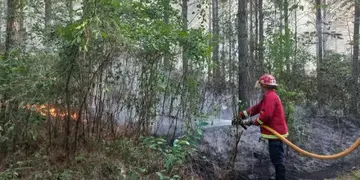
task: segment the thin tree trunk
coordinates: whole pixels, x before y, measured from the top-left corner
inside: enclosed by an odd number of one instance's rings
[[[7,21],[6,32],[5,51],[5,58],[8,58],[9,56],[10,51],[12,51],[18,44],[18,37],[17,39],[19,28],[19,24],[17,16],[16,18],[17,11],[16,6],[18,2],[17,0],[8,0],[7,3]]]
[[[295,8],[294,11],[294,29],[295,27],[294,34],[295,43],[294,54],[294,60],[295,60],[294,62],[298,61],[297,60],[297,56],[298,40],[297,35],[298,31],[298,27],[297,27],[298,25],[297,20],[298,22],[297,15],[297,8]],[[296,4],[296,2],[298,0],[294,0]]]
[[[256,7],[254,10],[254,1],[250,1],[249,3],[250,3],[249,13],[250,18],[249,27],[250,30],[249,31],[250,34],[248,35],[250,36],[249,45],[250,50],[249,57],[250,62],[256,62],[257,60],[258,59],[254,59],[254,53],[256,52],[254,48],[255,48],[255,43],[256,43],[254,39],[254,26],[253,21],[254,15],[254,11],[257,11]],[[257,26],[257,24],[254,25]],[[255,16],[256,18],[256,15]]]
[[[226,73],[225,63],[226,61],[225,62],[226,57],[225,46],[225,29],[223,29],[223,34],[221,36],[221,41],[222,45],[221,52],[221,57],[219,62],[221,66],[221,68],[220,73],[219,71],[220,76],[219,78],[220,82],[224,82],[225,81]]]
[[[317,70],[317,75],[318,101],[319,108],[323,106],[324,102],[323,103],[322,90],[322,79],[323,69],[322,65],[323,55],[323,51],[322,46],[323,48],[322,31],[322,21],[321,4],[321,0],[316,0],[316,24],[317,44],[316,48],[317,64],[316,62]]]
[[[359,87],[359,35],[360,15],[360,5],[358,1],[359,0],[354,0],[355,6],[354,26],[353,43],[354,41],[353,47],[352,76],[353,79],[351,105],[351,111],[354,115],[358,115],[359,114],[358,110],[359,90],[358,85]]]
[[[323,29],[326,30],[327,28],[327,2],[326,0],[323,0],[322,4],[323,10],[323,18],[322,16],[323,22],[322,22],[323,24]],[[323,56],[325,59],[326,55],[326,47],[327,35],[324,34],[322,45],[323,45],[322,52],[323,50]]]
[[[255,38],[254,42],[255,56],[255,60],[258,61],[259,59],[259,51],[258,47],[259,35],[259,12],[258,7],[259,9],[258,3],[259,2],[255,1],[255,10],[254,8],[255,14]]]
[[[4,51],[3,50],[4,45],[3,47],[2,34],[2,30],[3,32],[2,28],[3,20],[6,15],[5,8],[7,8],[3,5],[5,5],[5,1],[7,0],[4,0],[4,3],[1,3],[0,6],[0,51]]]
[[[260,74],[257,74],[258,76],[263,73],[264,69],[264,49],[264,21],[263,4],[263,0],[259,0],[258,6],[259,16],[259,43],[258,47],[259,51],[259,56],[258,60],[260,69],[259,68]]]
[[[213,50],[213,54],[212,59],[215,64],[213,78],[214,82],[215,82],[216,91],[217,93],[219,89],[216,88],[219,87],[221,82],[220,71],[219,53],[219,42],[220,36],[219,21],[219,17],[218,13],[219,11],[218,0],[212,0],[213,6],[213,22],[212,20],[213,26],[213,42],[212,42],[214,46]]]
[[[45,16],[44,20],[45,24],[45,30],[47,33],[50,24],[51,18],[52,20],[52,14],[51,16],[52,10],[52,0],[45,0],[44,5],[45,3]]]
[[[188,72],[189,74],[188,68],[189,64],[187,54],[188,56],[188,51],[187,46],[186,44],[182,44],[182,50],[183,48],[182,57],[182,65],[183,67],[182,82],[183,87],[181,93],[180,100],[181,108],[183,112],[182,114],[184,115],[187,108],[187,103],[188,78]],[[188,12],[188,0],[182,0],[182,21],[183,25],[182,30],[187,33],[188,33],[188,16],[187,18]],[[187,117],[182,117],[185,118]]]
[[[182,15],[183,31],[187,33],[188,27],[188,20],[187,16],[188,12],[188,1],[186,0],[182,0]],[[182,45],[183,51],[182,55],[183,71],[183,75],[185,78],[186,80],[186,75],[188,72],[188,67],[187,48],[186,44],[184,44]]]
[[[278,22],[280,22],[279,27],[281,33],[283,33],[284,28],[283,27],[283,20],[282,22],[283,16],[283,5],[282,7],[283,3],[283,0],[279,0],[278,2],[279,2],[277,5],[279,9],[279,17],[280,21]]]
[[[52,145],[52,124],[51,120],[52,120],[50,112],[50,107],[48,103],[47,105],[47,120],[48,136],[48,148],[47,146],[48,150],[49,150]]]
[[[20,0],[19,5],[19,41],[21,48],[21,50],[24,50],[25,48],[26,35],[25,20],[25,14],[24,10],[25,6],[25,1],[21,0]]]
[[[294,11],[294,37],[293,35],[294,43],[294,52],[292,64],[292,73],[293,75],[299,73],[297,74],[303,73],[302,70],[304,65],[297,62],[297,57],[298,52],[297,47],[298,49],[298,36],[297,38],[298,32],[298,15],[297,8],[295,8]],[[291,84],[290,87],[292,89],[294,88],[294,84]],[[298,4],[297,0],[294,0],[294,4]]]
[[[247,95],[247,84],[246,84],[248,77],[247,78],[248,66],[248,47],[247,18],[247,0],[239,0],[238,3],[238,52],[239,56],[238,62],[239,60],[238,75],[239,73],[238,81],[238,85],[239,87],[238,92],[239,100],[241,100],[243,105],[247,106],[249,105],[249,101]]]
[[[68,13],[70,20],[70,22],[72,22],[74,18],[73,7],[73,0],[66,0],[66,6],[68,9]],[[84,6],[87,6],[88,2],[87,4],[87,0],[84,0],[83,5],[84,3]],[[82,9],[85,9],[84,13],[85,11],[85,13],[87,12],[86,8],[87,9],[86,7]]]
[[[44,45],[45,45],[47,50],[49,51],[50,47],[49,41],[51,38],[49,33],[49,29],[52,17],[52,0],[45,0],[44,5],[45,3],[45,15],[44,19],[45,25],[45,36],[44,41],[45,41]]]
[[[210,35],[209,46],[213,45],[212,44],[213,35],[212,34],[213,29],[212,26],[212,4],[213,3],[209,2],[209,25],[208,23]],[[210,65],[206,66],[208,67],[208,84],[210,84],[212,79],[212,69]]]
[[[69,73],[67,79],[65,88],[66,102],[66,112],[68,113],[66,116],[65,131],[64,142],[64,146],[66,155],[66,159],[69,159],[70,155],[70,144],[69,140],[71,132],[70,129],[70,124],[71,116],[70,112],[71,108],[71,97],[69,89],[71,77],[74,66],[72,62],[70,69],[68,73]]]
[[[170,0],[163,0],[164,2],[164,9],[165,7],[164,16],[164,22],[167,24],[169,24],[169,19],[170,17],[169,12],[171,7],[170,2]],[[169,53],[170,51],[170,47],[169,43],[166,44],[169,44],[165,47],[167,48],[166,51],[167,51],[165,55],[164,56],[163,61],[164,61],[163,63],[166,70],[171,69],[171,65]]]
[[[284,0],[284,5],[283,3],[284,15],[285,37],[289,39],[287,39],[288,43],[287,41],[288,44],[290,40],[289,20],[288,16],[289,17],[288,11],[289,5],[288,0]],[[288,51],[286,52],[285,53],[285,57],[286,67],[287,77],[291,77],[289,76],[290,74],[290,52]],[[288,81],[289,83],[289,78]]]
[[[229,47],[229,55],[228,59],[229,73],[229,81],[231,85],[234,81],[233,80],[233,68],[232,63],[233,65],[232,58],[232,52],[233,42],[232,38],[233,38],[232,14],[232,0],[229,0],[228,7],[229,17],[228,21],[229,27],[228,39]]]

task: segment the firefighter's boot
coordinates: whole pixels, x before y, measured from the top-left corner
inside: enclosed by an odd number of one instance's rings
[[[276,173],[276,180],[285,180],[285,178],[286,170],[284,165],[280,164],[281,165],[276,165],[275,169]]]

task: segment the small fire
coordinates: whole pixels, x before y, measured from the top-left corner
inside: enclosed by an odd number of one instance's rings
[[[68,114],[69,113],[60,112],[60,110],[53,107],[52,107],[45,105],[33,105],[27,104],[24,108],[31,110],[33,110],[39,113],[44,116],[46,116],[50,115],[52,117],[56,117],[65,118]],[[77,120],[78,116],[78,114],[77,113],[74,113],[70,114],[71,119],[76,120]]]

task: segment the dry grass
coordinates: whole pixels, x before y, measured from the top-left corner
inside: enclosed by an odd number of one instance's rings
[[[36,135],[36,139],[22,139],[21,143],[17,144],[17,152],[13,152],[0,156],[1,160],[0,165],[0,179],[57,179],[61,180],[76,179],[110,179],[158,179],[157,173],[165,169],[164,166],[167,160],[166,155],[141,144],[139,137],[139,127],[137,123],[122,125],[118,125],[109,121],[102,124],[99,130],[93,131],[92,122],[82,121],[70,121],[70,135],[68,140],[70,148],[68,156],[64,149],[65,123],[64,119],[49,116],[45,117],[41,116],[40,123],[30,128],[31,132],[27,137],[31,138]],[[194,163],[181,162],[183,164],[176,164],[173,168],[171,172],[165,172],[162,174],[178,175],[183,179],[194,179],[198,180],[202,179],[199,175],[207,172],[199,172],[190,168]],[[151,136],[143,133],[143,136]]]
[[[36,128],[39,136],[37,141],[32,143],[36,144],[36,148],[33,148],[29,154],[21,150],[17,153],[11,155],[2,160],[0,168],[0,178],[5,180],[10,179],[58,179],[62,180],[69,179],[96,179],[100,180],[105,179],[159,179],[156,173],[164,169],[165,157],[164,155],[148,147],[142,145],[138,139],[131,138],[136,132],[133,128],[137,126],[117,126],[114,137],[112,132],[104,133],[110,135],[103,137],[99,142],[94,138],[87,138],[87,143],[78,143],[76,152],[72,154],[70,160],[66,160],[65,153],[63,149],[63,141],[62,130],[59,130],[59,136],[53,139],[52,147],[48,147],[48,141],[45,140],[48,135],[45,123]],[[202,179],[194,173],[187,171],[190,168],[185,164],[174,167],[172,175],[178,174],[181,177],[194,177],[199,180]]]
[[[351,173],[345,174],[339,177],[332,179],[326,179],[329,180],[360,180],[360,170],[357,170],[353,171]]]

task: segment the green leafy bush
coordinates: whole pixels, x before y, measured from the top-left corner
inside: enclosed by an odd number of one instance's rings
[[[161,153],[164,160],[164,169],[155,173],[161,178],[159,179],[177,179],[181,176],[172,174],[174,168],[178,165],[185,165],[187,157],[193,155],[197,151],[196,147],[198,144],[203,134],[203,127],[209,124],[203,121],[199,121],[194,129],[189,129],[184,136],[174,140],[173,144],[170,147],[165,139],[161,138],[150,137],[144,138],[142,142],[144,146],[150,147],[150,148],[155,150]],[[165,173],[169,176],[164,175]]]
[[[301,120],[301,117],[294,117],[295,113],[295,105],[299,103],[303,98],[303,94],[300,92],[296,92],[287,90],[284,86],[278,86],[280,87],[276,90],[279,96],[282,101],[288,126],[289,130],[289,138],[293,141],[297,142],[296,141],[300,140],[303,135],[304,135],[305,127],[305,122]]]
[[[195,129],[190,129],[182,136],[178,138],[170,145],[164,138],[148,137],[141,137],[140,140],[120,138],[112,143],[99,143],[91,144],[94,151],[88,152],[83,152],[76,154],[74,159],[66,166],[59,162],[53,164],[52,157],[57,155],[48,156],[43,152],[35,153],[28,157],[23,157],[22,161],[15,160],[12,162],[8,162],[8,168],[0,174],[0,179],[8,180],[13,179],[59,179],[63,180],[78,179],[109,179],[113,180],[130,179],[140,179],[145,178],[154,179],[173,180],[180,179],[181,176],[190,177],[186,169],[188,165],[188,157],[193,156],[197,156],[197,146],[203,134],[203,126],[207,126],[206,122],[201,121],[195,125]],[[25,170],[29,168],[34,170],[30,173]]]

